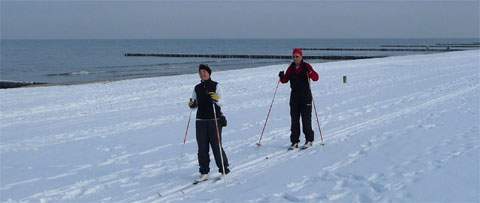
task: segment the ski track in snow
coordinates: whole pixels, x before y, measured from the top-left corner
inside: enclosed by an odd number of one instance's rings
[[[426,201],[413,189],[425,185],[422,181],[437,173],[452,175],[447,169],[450,163],[463,158],[477,157],[480,151],[479,124],[479,50],[428,55],[405,56],[318,64],[313,65],[320,74],[320,82],[313,83],[312,90],[317,106],[326,146],[320,146],[314,114],[312,118],[316,141],[312,149],[295,152],[285,151],[289,143],[288,84],[280,87],[260,149],[255,146],[271,100],[277,72],[286,66],[267,66],[250,71],[238,70],[214,73],[213,77],[222,83],[224,94],[224,110],[229,120],[229,126],[224,129],[224,147],[231,163],[232,173],[224,180],[213,183],[207,182],[176,192],[181,188],[188,186],[197,174],[195,131],[192,123],[187,144],[182,144],[188,112],[186,102],[197,80],[196,75],[186,75],[71,86],[28,88],[2,90],[0,134],[1,174],[0,192],[2,201],[48,202],[52,201],[97,202],[169,202],[173,201],[198,202],[246,201],[253,202],[317,202],[321,201],[354,202]],[[480,188],[477,180],[476,185],[464,186],[467,192]],[[306,162],[309,167],[302,170],[291,165]],[[340,84],[343,73],[348,75],[348,84]],[[478,201],[479,194],[459,201]],[[216,173],[216,166],[211,162],[211,172]],[[301,170],[297,173],[291,175],[291,170]],[[404,144],[410,151],[401,149]],[[369,164],[378,166],[373,170]],[[467,172],[476,172],[474,167]]]
[[[366,121],[350,127],[342,127],[341,129],[331,132],[327,132],[324,134],[334,135],[332,138],[348,135],[360,131],[364,128],[370,128],[381,123],[394,119],[405,114],[411,113],[436,104],[443,101],[454,98],[462,94],[478,89],[478,84],[476,86],[437,98],[431,100],[420,105],[403,109],[399,111]],[[367,143],[362,145],[362,149],[358,151],[349,154],[348,159],[337,162],[330,166],[322,168],[327,172],[335,172],[338,168],[347,166],[362,157],[360,156],[365,153],[377,143],[389,138],[391,133],[385,133],[379,137],[376,136],[368,141]],[[258,170],[263,167],[267,167],[272,164],[272,157],[277,160],[280,159],[284,159],[283,161],[290,159],[293,156],[284,156],[290,154],[284,150],[280,150],[267,156],[270,158],[268,163],[260,163],[265,160],[262,158],[247,162],[232,169],[244,176],[243,172],[253,167],[250,169]],[[448,161],[448,159],[459,155],[467,150],[478,149],[478,147],[463,147],[462,150],[453,152],[445,159],[435,160],[433,161],[442,163]],[[342,194],[334,193],[336,194],[327,195],[327,199],[318,199],[321,200],[337,200]],[[192,190],[202,190],[208,187],[213,187],[210,185],[206,184],[201,187],[193,187]],[[190,194],[191,191],[185,189],[183,194],[182,192],[176,193],[178,195],[185,196],[184,192]],[[338,179],[357,179],[361,177],[346,177],[348,178],[335,177]],[[371,190],[380,190],[379,185],[373,185]],[[403,186],[400,182],[396,185],[394,185],[395,189]],[[286,199],[294,201],[302,199],[288,199],[292,196],[285,196]],[[418,171],[410,172],[404,176],[411,174],[415,175]],[[366,197],[361,196],[361,202],[365,202]],[[237,176],[235,174],[228,177],[233,177],[234,180]],[[468,131],[471,133],[475,132],[475,129]],[[320,177],[325,177],[325,174],[321,174]],[[432,153],[431,148],[428,153]],[[304,182],[298,185],[304,185]],[[346,193],[344,190],[340,193]],[[313,181],[310,177],[308,180]],[[389,184],[387,187],[392,187]],[[166,200],[163,198],[159,200]],[[343,138],[341,139],[345,140],[347,139]],[[451,142],[448,139],[447,142]],[[446,144],[442,144],[444,147]],[[296,189],[297,192],[300,189]],[[148,199],[150,202],[152,199]]]

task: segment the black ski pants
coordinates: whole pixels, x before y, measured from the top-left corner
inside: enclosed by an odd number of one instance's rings
[[[292,101],[290,104],[291,127],[291,132],[290,139],[292,143],[297,143],[301,141],[299,140],[300,134],[300,117],[302,122],[303,132],[305,136],[306,141],[314,141],[314,132],[312,129],[311,121],[312,107],[312,102]]]
[[[210,170],[209,163],[210,163],[210,159],[209,150],[211,146],[211,150],[212,149],[216,164],[219,169],[219,173],[223,173],[222,163],[220,155],[219,142],[217,137],[217,133],[216,129],[215,120],[211,119],[207,119],[203,120],[196,120],[196,138],[198,146],[198,161],[200,166],[199,171],[202,174],[208,174]],[[226,170],[225,173],[229,173],[228,166],[229,166],[227,157],[222,147],[221,152],[223,156],[223,162]],[[219,125],[220,141],[222,139],[221,137],[222,127]]]

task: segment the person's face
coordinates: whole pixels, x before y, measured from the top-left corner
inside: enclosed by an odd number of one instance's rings
[[[205,70],[201,69],[200,71],[199,69],[199,75],[202,81],[203,80],[208,80],[210,77],[209,73]]]
[[[303,57],[302,56],[298,54],[294,54],[293,57],[294,61],[296,64],[300,64],[301,60],[302,62]]]

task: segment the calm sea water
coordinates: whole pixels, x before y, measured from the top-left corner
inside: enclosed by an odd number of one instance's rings
[[[1,40],[0,80],[39,82],[66,84],[148,77],[193,73],[197,71],[198,63],[208,63],[215,71],[256,67],[274,64],[287,64],[289,60],[243,59],[180,58],[138,57],[125,57],[124,54],[128,52],[147,53],[179,53],[222,54],[269,54],[290,55],[293,47],[309,47],[314,48],[325,47],[374,48],[383,45],[414,44],[459,43],[468,43],[475,42],[475,39],[296,39],[262,39],[222,40],[218,39],[212,40],[165,40],[148,39],[144,40]],[[304,51],[304,55],[350,55],[361,56],[419,54],[423,52],[412,53],[406,52],[357,52],[335,51]]]

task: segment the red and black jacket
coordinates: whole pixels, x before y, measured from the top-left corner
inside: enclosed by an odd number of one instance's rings
[[[286,72],[284,76],[280,78],[281,83],[286,83],[290,81],[291,92],[290,99],[290,103],[294,103],[300,102],[309,104],[312,100],[312,96],[310,87],[309,82],[309,78],[316,82],[319,78],[319,76],[312,67],[311,65],[303,61],[298,66],[294,63],[291,63]]]

